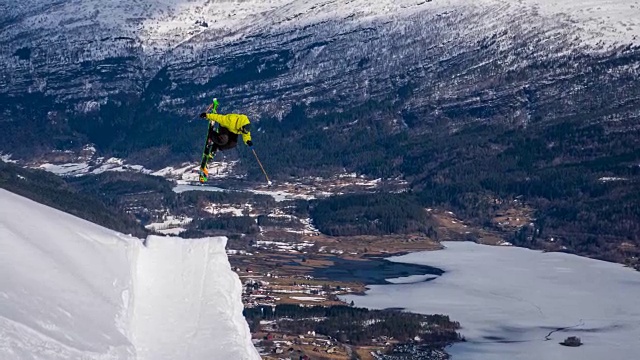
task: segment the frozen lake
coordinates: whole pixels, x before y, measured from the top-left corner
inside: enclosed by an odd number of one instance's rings
[[[315,198],[312,196],[301,194],[296,194],[280,190],[268,190],[246,189],[225,189],[218,187],[206,185],[177,184],[173,189],[174,192],[179,193],[190,191],[202,191],[225,192],[249,192],[261,195],[266,195],[271,196],[278,202],[297,199],[305,199],[307,200]]]
[[[478,359],[483,360],[514,359],[531,360],[578,359],[582,360],[621,359],[637,359],[640,348],[640,273],[620,265],[561,253],[548,253],[513,247],[495,247],[466,242],[444,242],[446,249],[439,251],[423,252],[389,258],[393,261],[433,266],[445,270],[444,274],[431,281],[418,283],[370,286],[365,296],[353,296],[343,297],[348,301],[354,300],[356,307],[378,308],[404,307],[409,311],[427,314],[437,313],[450,315],[452,319],[461,322],[461,332],[468,342],[455,345],[447,350],[455,360]],[[577,348],[569,348],[558,344],[569,336],[579,336],[585,345]]]
[[[180,193],[188,191],[204,191],[221,192],[230,191],[228,190],[213,186],[200,185],[178,184],[173,188],[173,192]]]

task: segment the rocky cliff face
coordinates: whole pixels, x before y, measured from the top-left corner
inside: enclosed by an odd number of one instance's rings
[[[216,96],[224,101],[226,111],[244,111],[257,120],[298,115],[310,118],[341,113],[372,104],[387,104],[394,110],[362,112],[369,120],[383,122],[387,132],[396,133],[411,128],[414,132],[459,131],[466,124],[485,123],[527,127],[580,119],[584,124],[601,123],[609,131],[636,131],[640,114],[640,19],[640,4],[623,0],[555,2],[540,0],[483,0],[470,3],[461,0],[345,1],[183,1],[173,0],[117,1],[31,0],[0,6],[0,57],[4,66],[0,71],[1,152],[29,155],[36,149],[71,147],[94,142],[100,150],[129,154],[148,147],[165,146],[176,131],[196,133],[195,125],[185,122]],[[137,141],[149,133],[155,141]]]

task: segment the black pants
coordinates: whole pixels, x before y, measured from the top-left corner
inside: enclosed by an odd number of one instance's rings
[[[238,142],[238,134],[233,133],[226,128],[220,126],[217,132],[212,127],[209,132],[208,137],[208,142],[212,143],[211,152],[219,150],[227,150],[236,147]]]

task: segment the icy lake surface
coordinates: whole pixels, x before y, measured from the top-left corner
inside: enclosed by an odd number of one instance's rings
[[[620,265],[561,253],[545,253],[521,248],[484,246],[473,243],[444,242],[446,249],[439,251],[421,252],[390,258],[391,261],[428,265],[443,269],[445,273],[433,280],[419,283],[370,286],[365,296],[345,296],[346,301],[354,301],[355,305],[370,308],[404,307],[409,311],[428,314],[437,313],[446,314],[463,325],[461,331],[468,342],[455,345],[447,350],[455,360],[517,359],[528,360],[581,359],[636,359],[640,350],[640,273]],[[579,336],[585,345],[577,348],[564,347],[558,344],[569,336]]]
[[[202,191],[225,192],[251,192],[256,194],[272,196],[277,202],[296,199],[312,199],[315,197],[302,194],[296,194],[280,190],[266,190],[244,189],[225,189],[213,186],[205,185],[200,185],[178,184],[173,189],[174,192],[179,193],[190,191]]]

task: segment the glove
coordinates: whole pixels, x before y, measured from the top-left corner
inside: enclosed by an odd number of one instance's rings
[[[251,148],[253,145],[252,141],[250,140],[245,143]]]
[[[204,112],[200,114],[199,117],[202,118],[206,118],[207,114],[208,113]]]

